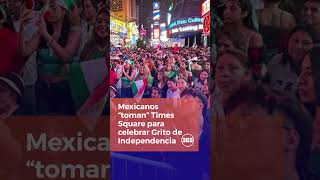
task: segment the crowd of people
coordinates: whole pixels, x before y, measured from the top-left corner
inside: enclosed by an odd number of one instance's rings
[[[319,167],[320,143],[319,138],[320,126],[320,108],[319,104],[320,92],[320,59],[319,39],[320,31],[320,1],[316,0],[293,1],[269,0],[223,0],[214,2],[213,6],[215,9],[213,17],[214,22],[214,38],[216,43],[213,47],[215,52],[212,59],[214,70],[214,90],[212,96],[212,108],[215,122],[213,126],[215,143],[218,143],[217,148],[231,148],[223,140],[228,127],[250,126],[249,120],[255,119],[282,119],[284,123],[282,129],[285,136],[284,142],[285,176],[289,179],[320,179]],[[276,144],[272,147],[264,146],[266,150],[258,158],[265,159],[272,148],[276,148]],[[253,152],[252,157],[259,148],[257,144],[252,144],[247,152]],[[241,147],[245,146],[246,138],[236,140],[243,143]],[[238,115],[239,122],[228,121]],[[259,140],[267,142],[265,138]],[[223,153],[221,149],[216,152]],[[240,135],[235,135],[234,140]],[[270,131],[270,135],[275,132]],[[222,157],[220,153],[217,157]]]
[[[108,19],[109,13],[106,1],[94,0],[0,0],[0,64],[1,86],[8,91],[12,91],[13,99],[11,103],[7,104],[1,103],[1,110],[0,114],[4,116],[15,114],[28,115],[75,115],[85,103],[90,93],[82,94],[81,99],[76,93],[86,88],[84,84],[79,84],[76,88],[74,79],[78,78],[79,82],[82,74],[75,69],[84,62],[105,58],[109,46],[106,42],[109,35],[109,30]]]
[[[139,93],[134,88],[136,87],[137,81],[142,81],[144,86],[139,86],[139,90],[144,91],[141,95],[142,98],[179,98],[182,91],[190,87],[199,91],[209,99],[210,96],[208,78],[211,72],[210,53],[210,48],[204,47],[187,47],[177,47],[179,46],[160,48],[162,47],[150,47],[145,49],[139,48],[119,48],[112,46],[111,49],[111,62],[110,83],[111,97],[124,98],[129,98],[138,97]]]

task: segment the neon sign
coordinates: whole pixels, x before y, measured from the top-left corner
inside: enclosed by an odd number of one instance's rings
[[[179,20],[172,22],[169,26],[170,29],[174,28],[176,26],[188,24],[195,23],[203,23],[203,18],[197,17],[195,18],[188,18]]]
[[[175,28],[170,31],[170,34],[172,34],[184,32],[193,32],[198,31],[203,29],[203,25],[201,24],[197,25],[193,25],[181,27]]]
[[[203,29],[203,33],[206,34],[210,32],[210,13],[207,13],[204,17],[203,27],[204,25]]]

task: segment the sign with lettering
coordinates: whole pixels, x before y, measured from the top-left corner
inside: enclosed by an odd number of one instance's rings
[[[203,23],[203,18],[199,17],[190,17],[188,18],[180,19],[173,22],[169,25],[169,29],[172,29],[177,26],[184,25],[194,24],[196,23],[198,24]]]

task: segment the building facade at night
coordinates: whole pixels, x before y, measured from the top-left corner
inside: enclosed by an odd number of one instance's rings
[[[204,19],[202,12],[202,4],[206,1],[202,0],[174,0],[173,3],[173,7],[171,11],[171,21],[168,27],[168,38],[181,38],[185,39],[185,46],[192,46],[196,44],[199,45],[203,45],[204,36],[203,38]]]
[[[111,0],[110,3],[110,30],[111,34],[110,37],[111,44],[116,45],[124,45],[129,46],[134,45],[138,37],[137,15],[136,7],[136,0]]]

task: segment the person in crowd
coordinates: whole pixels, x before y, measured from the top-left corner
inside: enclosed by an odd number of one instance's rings
[[[204,62],[204,66],[203,69],[209,73],[207,74],[211,74],[212,70],[211,69],[211,62],[208,60]]]
[[[188,88],[188,85],[187,80],[182,77],[183,78],[179,78],[177,81],[177,89],[181,92],[187,88]]]
[[[201,91],[204,85],[205,80],[207,80],[207,79],[209,75],[209,74],[206,70],[202,70],[201,72],[200,70],[199,76],[196,80],[195,78],[194,84],[194,88],[195,88]]]
[[[150,59],[147,59],[149,60],[145,60],[147,61],[145,62],[148,67],[149,70],[152,77],[157,77],[157,70],[155,66],[154,60]]]
[[[217,164],[221,173],[217,176],[221,179],[228,179],[241,176],[247,179],[255,179],[263,177],[268,177],[272,179],[280,179],[284,176],[290,179],[300,180],[309,178],[309,167],[312,138],[311,116],[308,114],[300,103],[294,99],[286,96],[274,96],[268,93],[262,88],[255,88],[253,89],[242,89],[232,96],[227,103],[225,110],[226,116],[225,124],[215,124],[215,126],[220,126],[222,132],[219,138],[219,145],[215,146],[218,150]],[[247,173],[248,170],[258,173]],[[227,173],[232,169],[233,174]],[[237,148],[237,152],[233,151]]]
[[[0,73],[6,73],[13,72],[20,73],[21,70],[24,64],[24,62],[20,46],[20,42],[21,38],[19,38],[19,32],[15,32],[14,28],[13,27],[13,23],[7,8],[4,4],[0,4],[0,50],[1,48],[0,55],[1,58],[0,63]]]
[[[261,35],[257,31],[257,29],[254,24],[256,20],[253,15],[254,13],[250,1],[246,0],[229,0],[224,3],[223,20],[224,21],[223,32],[227,34],[231,37],[235,37],[232,39],[237,39],[238,43],[241,44],[241,48],[245,53],[249,53],[251,47],[254,49],[263,47],[263,40]]]
[[[305,0],[304,3],[302,11],[302,22],[313,27],[317,32],[318,33],[320,33],[320,2],[316,0]]]
[[[168,62],[167,62],[165,66],[165,74],[168,79],[176,77],[177,74],[176,73],[172,68],[172,64]]]
[[[180,64],[179,69],[179,74],[183,74],[181,75],[186,79],[190,79],[188,78],[192,77],[192,74],[190,70],[189,69],[189,63],[185,60],[181,61],[180,60],[179,66]]]
[[[232,50],[227,50],[225,53],[220,56],[218,56],[217,63],[215,69],[215,90],[219,97],[220,98],[218,98],[221,104],[225,104],[225,103],[234,93],[238,91],[243,84],[245,84],[250,81],[250,74],[251,76],[250,70],[248,66],[248,62],[247,58],[244,53],[240,51]]]
[[[175,78],[170,78],[172,79],[168,79],[167,82],[168,89],[166,94],[166,98],[180,98],[180,93],[177,87],[177,82]]]
[[[151,98],[161,98],[161,93],[162,95],[161,90],[161,89],[157,87],[152,87],[152,91]]]
[[[281,9],[280,10],[279,3],[280,5],[280,0],[264,0],[264,8],[260,10],[257,10],[257,17],[259,24],[259,31],[262,35],[264,44],[267,52],[265,52],[267,55],[266,59],[268,59],[277,53],[280,45],[284,35],[290,31],[294,28],[296,24],[295,17],[290,13]]]
[[[14,115],[18,115],[20,110],[21,100],[23,94],[24,88],[24,82],[20,75],[19,75],[15,73],[11,72],[9,73],[1,74],[0,77],[0,97],[2,104],[1,102],[0,109],[0,119],[4,119],[10,117]]]
[[[49,115],[71,115],[75,113],[75,107],[73,101],[69,84],[67,80],[68,66],[72,61],[76,54],[80,38],[80,17],[78,7],[74,4],[68,4],[63,0],[48,0],[47,10],[39,16],[39,21],[37,22],[38,34],[29,41],[23,44],[23,53],[26,57],[36,51],[37,51],[38,70],[39,77],[36,89],[37,101],[37,113]],[[64,103],[60,103],[62,98]]]
[[[202,70],[202,69],[201,65],[198,64],[199,60],[198,57],[194,56],[196,57],[192,57],[192,58],[188,60],[191,62],[190,67],[193,75],[194,75],[198,72]]]
[[[320,107],[319,103],[320,97],[319,91],[320,85],[320,77],[319,70],[320,66],[319,57],[319,52],[320,48],[316,47],[311,50],[305,57],[302,63],[301,72],[298,79],[298,88],[297,93],[300,100],[308,110],[311,115],[312,115],[313,119],[313,143],[311,167],[311,176],[315,179],[320,176],[320,168],[317,166],[320,162],[316,160],[320,158]]]
[[[273,57],[267,65],[268,77],[270,85],[272,89],[288,93],[294,96],[296,92],[297,86],[297,81],[298,75],[301,70],[301,64],[304,57],[309,50],[313,48],[317,41],[318,41],[316,37],[316,32],[309,26],[298,26],[294,29],[293,29],[289,36],[289,39],[286,51],[277,55]]]
[[[22,155],[22,146],[18,140],[17,140],[9,126],[5,123],[12,117],[20,114],[21,100],[23,94],[24,88],[24,84],[23,80],[20,75],[12,72],[8,72],[10,73],[5,73],[0,75],[0,102],[1,100],[0,109],[0,154],[2,160],[7,162],[1,165],[0,166],[0,174],[1,178],[8,179],[21,179],[21,174],[17,173],[21,167]]]
[[[80,57],[80,61],[86,61],[95,59],[103,57],[105,57],[107,52],[107,44],[106,42],[108,34],[109,36],[108,29],[109,27],[107,23],[107,17],[108,15],[106,10],[105,9],[101,9],[98,13],[96,17],[97,17],[94,25],[94,30],[90,40],[85,44],[84,48],[81,53]]]
[[[319,52],[316,52],[320,50],[317,46],[316,47],[306,54],[301,64],[301,70],[300,74],[298,78],[298,86],[297,90],[299,98],[301,101],[307,108],[314,118],[315,118],[316,114],[316,110],[318,94],[317,92],[319,87],[320,87],[319,83],[320,81],[318,73],[320,67],[318,61],[317,63],[319,56]]]
[[[84,49],[85,51],[85,45],[89,40],[93,38],[95,29],[96,25],[96,21],[98,12],[97,1],[95,0],[81,0],[81,3],[80,3],[82,7],[81,16],[82,17],[81,22],[81,36],[80,43],[79,52],[82,52]],[[107,13],[107,11],[104,12]]]
[[[37,30],[35,22],[37,21],[40,14],[39,8],[44,5],[40,2],[34,2],[33,7],[27,7],[26,1],[7,0],[7,2],[10,13],[13,20],[13,25],[16,32],[20,32],[21,36],[23,36],[24,41],[28,41],[34,36],[36,36]],[[25,88],[22,99],[22,108],[23,114],[28,115],[36,115],[36,94],[35,89],[38,76],[37,67],[37,53],[35,52],[28,56],[24,58],[26,62],[25,63],[21,73],[25,83]]]
[[[146,64],[139,66],[139,74],[136,76],[135,81],[137,81],[142,80],[147,82],[147,84],[144,91],[143,98],[150,98],[151,96],[152,91],[151,93],[152,87],[151,89],[153,82],[153,77],[151,75],[148,67],[147,64]]]
[[[122,65],[122,71],[120,71],[120,76],[119,81],[121,89],[121,97],[133,97],[132,91],[131,88],[131,84],[135,77],[135,74],[136,68],[133,67],[133,63],[131,60],[127,60],[124,63],[123,67]]]
[[[210,179],[210,163],[207,158],[210,156],[210,148],[206,148],[210,146],[210,127],[209,118],[207,115],[207,109],[208,103],[206,98],[201,91],[191,88],[187,88],[181,92],[181,99],[188,98],[193,98],[199,102],[199,108],[201,112],[198,119],[191,119],[198,121],[199,127],[199,152],[172,152],[166,153],[169,164],[173,165],[176,169],[176,175],[177,179],[199,179],[201,177],[204,179]],[[194,165],[190,166],[184,165],[189,163]],[[197,108],[196,106],[192,108]],[[199,168],[194,168],[196,166]]]
[[[166,94],[168,89],[167,82],[167,78],[164,73],[164,71],[159,71],[157,75],[157,77],[153,82],[153,87],[155,87],[160,88],[162,93],[161,92],[161,97],[166,97]]]

